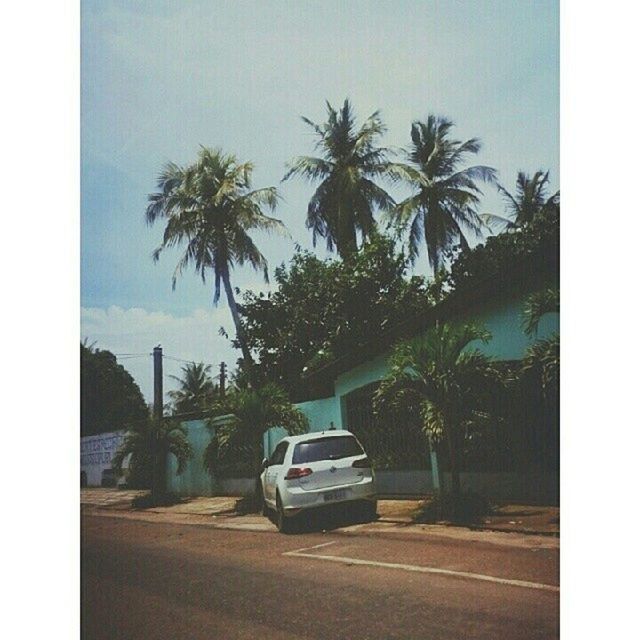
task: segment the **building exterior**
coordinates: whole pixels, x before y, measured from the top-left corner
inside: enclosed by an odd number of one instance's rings
[[[512,363],[519,361],[535,340],[545,338],[559,331],[559,314],[551,313],[542,317],[536,337],[527,337],[522,328],[523,303],[530,292],[556,285],[557,269],[552,263],[548,269],[516,270],[501,282],[485,282],[462,295],[452,296],[420,318],[408,318],[405,324],[374,337],[370,343],[329,363],[308,376],[306,397],[295,404],[308,418],[311,432],[334,428],[351,430],[360,438],[368,452],[375,447],[370,438],[374,421],[371,402],[373,390],[387,372],[387,361],[394,344],[399,340],[424,332],[437,321],[482,324],[493,336],[487,344],[472,345],[501,362]],[[558,469],[554,457],[557,451],[557,426],[549,434],[525,434],[524,446],[539,452],[531,465],[523,465],[516,454],[507,449],[500,464],[484,461],[471,463],[462,473],[463,486],[495,499],[537,501],[552,503],[558,501]],[[420,429],[411,430],[401,423],[385,430],[389,440],[383,444],[391,453],[375,469],[379,493],[385,495],[419,495],[433,490],[429,447]],[[185,422],[195,454],[183,475],[175,476],[175,461],[169,461],[169,489],[184,495],[211,495],[217,492],[240,495],[253,491],[253,480],[237,478],[216,483],[205,471],[202,462],[204,449],[214,434],[202,419]],[[269,455],[286,432],[282,429],[272,429],[264,435],[265,455]],[[512,434],[524,431],[520,424],[504,425],[499,437],[507,442]],[[527,438],[534,442],[535,447],[529,447]],[[449,479],[445,468],[444,483]]]

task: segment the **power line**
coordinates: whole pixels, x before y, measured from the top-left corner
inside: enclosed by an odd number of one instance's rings
[[[195,364],[195,360],[187,360],[163,354],[163,358],[164,358],[168,359],[187,364]]]

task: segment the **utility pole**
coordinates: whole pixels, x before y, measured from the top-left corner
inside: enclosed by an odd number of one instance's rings
[[[221,361],[220,365],[219,388],[221,397],[224,398],[226,393],[226,363]]]
[[[153,412],[154,430],[152,460],[152,494],[156,496],[159,492],[160,477],[163,477],[163,473],[159,468],[159,463],[164,464],[164,461],[158,461],[158,442],[163,414],[163,360],[162,347],[159,345],[153,348],[154,393],[154,401]]]

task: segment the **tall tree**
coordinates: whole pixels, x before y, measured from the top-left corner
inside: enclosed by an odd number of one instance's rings
[[[445,118],[429,115],[426,122],[415,121],[411,128],[411,146],[405,153],[407,162],[394,164],[391,170],[394,177],[412,189],[412,194],[390,211],[389,220],[400,231],[409,231],[409,256],[413,261],[418,256],[421,244],[425,242],[429,261],[435,273],[439,271],[446,253],[457,243],[464,249],[469,247],[464,231],[480,234],[482,223],[477,211],[482,192],[476,183],[480,180],[493,183],[496,176],[495,169],[482,165],[460,168],[468,156],[477,154],[482,145],[476,137],[463,142],[449,138],[453,123]]]
[[[166,219],[166,225],[162,242],[152,255],[156,261],[164,249],[186,243],[186,248],[174,271],[173,284],[175,289],[177,277],[191,264],[205,283],[207,271],[211,271],[214,278],[214,305],[219,301],[222,282],[233,319],[245,366],[251,371],[254,362],[244,337],[229,273],[235,265],[249,264],[253,269],[263,271],[264,279],[268,281],[267,261],[248,233],[255,230],[287,233],[281,221],[264,214],[263,207],[274,211],[279,197],[275,187],[252,190],[251,185],[253,166],[250,162],[241,163],[232,155],[202,147],[196,162],[184,168],[170,162],[164,167],[157,181],[158,191],[150,195],[146,216],[147,223],[152,224],[159,219]]]
[[[498,230],[521,228],[525,224],[530,223],[537,214],[547,212],[560,205],[560,192],[558,191],[548,196],[549,178],[549,173],[538,169],[532,177],[523,172],[519,172],[517,177],[515,194],[511,194],[508,190],[501,185],[497,186],[505,201],[507,210],[507,217],[491,214],[484,214],[480,217],[493,229]]]
[[[409,266],[405,256],[396,250],[393,240],[382,235],[378,235],[347,260],[321,260],[310,252],[296,252],[288,264],[275,268],[275,290],[266,296],[249,292],[244,295],[241,311],[247,339],[252,350],[259,359],[261,376],[282,386],[296,398],[303,388],[302,377],[306,371],[314,369],[346,352],[361,348],[376,334],[409,316],[423,312],[432,304],[422,277],[405,278]]]
[[[424,430],[433,441],[444,440],[447,448],[452,479],[452,494],[455,500],[460,496],[460,473],[463,442],[466,428],[486,419],[486,412],[501,380],[500,373],[489,358],[469,345],[476,341],[487,342],[491,336],[485,329],[472,325],[456,326],[444,324],[432,328],[424,335],[397,345],[391,357],[389,371],[375,395],[375,405],[378,412],[396,403],[413,405],[420,412]]]
[[[80,346],[81,358],[81,435],[86,436],[124,428],[129,423],[147,419],[148,411],[143,396],[137,384],[123,366],[118,363],[114,354],[106,350],[101,350],[82,342]]]
[[[168,392],[172,400],[175,413],[185,413],[205,409],[214,402],[216,395],[216,388],[210,374],[211,366],[203,363],[190,363],[182,367],[182,377],[170,376],[179,383],[179,388]]]
[[[360,128],[356,128],[356,120],[351,103],[347,99],[340,110],[336,110],[327,102],[328,120],[322,124],[317,124],[305,117],[301,119],[315,131],[318,138],[316,148],[321,151],[321,157],[300,156],[294,159],[289,165],[284,180],[297,175],[312,181],[321,180],[308,205],[306,226],[311,229],[314,247],[319,236],[325,239],[329,251],[336,249],[342,259],[357,251],[359,233],[363,240],[370,237],[376,227],[374,212],[376,208],[387,211],[395,204],[390,195],[373,180],[388,176],[390,164],[387,158],[387,149],[377,146],[378,140],[386,130],[378,111],[374,112]]]

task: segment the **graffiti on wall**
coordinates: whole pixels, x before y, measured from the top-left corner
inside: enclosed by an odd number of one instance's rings
[[[103,435],[81,438],[81,466],[96,465],[109,465],[115,453],[124,439],[124,433],[111,433]]]

